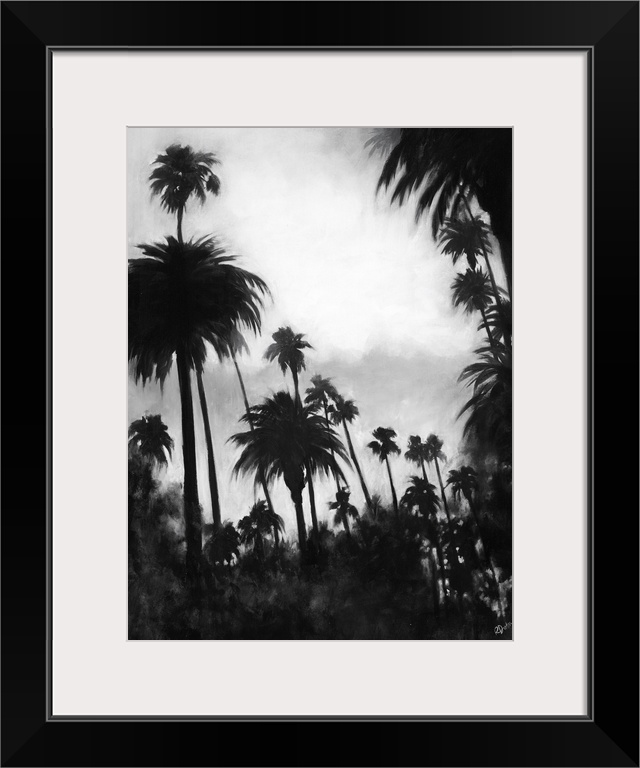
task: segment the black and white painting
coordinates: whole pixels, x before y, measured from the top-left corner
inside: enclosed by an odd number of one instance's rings
[[[153,127],[128,129],[128,615],[130,640],[498,640],[512,637],[512,133],[504,128],[260,128]]]

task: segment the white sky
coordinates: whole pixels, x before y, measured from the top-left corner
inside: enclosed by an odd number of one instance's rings
[[[409,435],[436,432],[444,441],[444,451],[455,464],[463,424],[455,418],[469,394],[455,380],[483,339],[476,329],[479,319],[452,308],[450,286],[456,272],[449,259],[438,252],[425,221],[415,224],[413,204],[390,207],[387,196],[375,190],[383,161],[363,148],[370,129],[350,128],[129,128],[128,133],[128,258],[140,254],[134,245],[176,233],[176,219],[161,210],[158,198],[150,198],[148,179],[154,158],[171,143],[189,144],[196,150],[214,152],[220,160],[221,195],[201,205],[194,201],[187,206],[183,226],[185,237],[216,234],[231,252],[241,256],[240,264],[266,279],[274,297],[263,315],[263,336],[250,341],[250,354],[241,363],[250,402],[292,384],[277,366],[261,359],[274,331],[283,324],[305,334],[315,349],[307,351],[307,371],[301,374],[302,393],[315,373],[332,378],[339,391],[357,402],[362,417],[351,426],[352,439],[370,490],[391,502],[386,471],[365,447],[377,425],[394,427],[403,455]],[[245,410],[232,363],[218,364],[213,356],[207,366],[205,380],[212,426],[223,520],[238,521],[255,501],[252,481],[230,477],[237,453],[226,441],[232,433],[245,429],[237,421]],[[159,386],[129,384],[129,422],[146,412],[161,414],[177,446],[165,480],[183,479],[178,385],[174,369],[161,394]],[[206,520],[211,517],[204,436],[195,383],[194,390],[200,497]],[[288,536],[295,536],[295,513],[286,487],[280,480],[272,491],[274,508],[284,518]],[[335,492],[332,482],[316,480],[318,519],[331,519],[327,504]],[[392,460],[392,470],[399,497],[413,468],[401,456]],[[364,500],[355,474],[351,480],[352,502],[361,507]],[[305,493],[305,514],[310,525],[308,500]]]

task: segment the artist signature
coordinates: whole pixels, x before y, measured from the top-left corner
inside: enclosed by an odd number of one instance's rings
[[[495,635],[502,635],[506,630],[512,626],[512,622],[508,622],[503,625],[499,625],[495,626],[494,631]]]

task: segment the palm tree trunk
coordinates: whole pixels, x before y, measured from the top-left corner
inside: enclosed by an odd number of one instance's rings
[[[358,463],[347,425],[346,420],[343,419],[343,425],[351,458],[359,478],[362,490],[369,510],[372,510],[372,505],[371,498],[364,480],[362,472],[359,463]]]
[[[328,415],[327,402],[326,398],[323,396],[323,404],[325,419],[326,426],[328,431],[331,429]],[[336,484],[336,490],[338,494],[340,490],[339,478],[337,473],[334,469],[334,477]],[[331,447],[331,454],[335,462],[335,455],[332,445]]]
[[[312,521],[313,531],[317,538],[319,534],[316,510],[314,486],[313,485],[313,479],[311,469],[309,462],[306,462],[305,466],[306,470],[308,489]]]
[[[393,482],[388,456],[384,458],[386,463],[390,484],[393,504],[396,517],[397,519],[399,516],[399,511],[397,498],[395,488]]]
[[[494,567],[492,555],[485,541],[482,531],[482,527],[480,523],[476,508],[470,496],[466,495],[467,502],[472,513],[477,530],[479,539],[486,559],[489,565],[497,592],[499,609],[500,610],[501,618],[504,619],[505,615],[501,599],[499,582]]]
[[[485,310],[482,308],[480,308],[481,316],[482,314],[483,324],[485,328],[489,342],[491,347],[495,347],[495,343],[492,335],[490,329],[486,316]]]
[[[232,350],[232,358],[239,382],[243,398],[248,421],[250,427],[250,431],[254,432],[253,421],[251,415],[250,405],[248,399],[242,376],[237,361],[235,353]],[[259,472],[259,478],[265,497],[267,505],[270,511],[274,514],[274,509],[264,474],[261,469]],[[276,548],[279,548],[279,534],[276,526],[274,526],[274,536]]]
[[[208,460],[208,471],[212,508],[212,513],[214,530],[218,530],[221,525],[221,514],[213,445],[211,429],[202,375],[199,370],[197,373],[197,383],[201,409],[203,418]]]
[[[199,589],[200,566],[202,546],[202,528],[201,513],[198,496],[194,417],[190,373],[186,355],[184,349],[179,348],[176,354],[181,406],[184,474],[184,506],[186,553],[186,572],[187,580],[192,590],[197,593]]]
[[[432,596],[434,615],[439,618],[440,610],[440,599],[438,585],[438,577],[437,573],[438,569],[435,556],[432,548],[431,553],[430,562],[431,582]]]
[[[424,459],[420,459],[421,466],[422,470],[423,478],[427,483],[429,482],[428,478]]]
[[[179,207],[177,213],[177,236],[179,244],[183,244],[182,224],[184,211],[184,207]]]
[[[345,530],[346,533],[349,538],[351,538],[351,534],[350,527],[347,514],[346,513],[343,517],[343,523]]]
[[[301,493],[295,494],[291,492],[291,496],[294,503],[298,533],[298,540],[300,552],[304,556],[306,553],[306,531],[302,501],[302,497]]]
[[[291,368],[291,370],[294,386],[294,393],[296,406],[297,408],[300,404],[299,387],[298,374],[295,369]]]
[[[449,510],[444,487],[441,476],[438,459],[434,457],[434,461],[441,491],[441,495],[445,512],[447,517],[449,530],[451,538],[451,546],[454,559],[454,563],[451,565],[455,565],[459,563],[459,559],[455,542],[456,538]]]
[[[448,615],[448,593],[446,583],[446,574],[443,551],[439,539],[434,542],[435,545],[440,573],[441,584],[442,586],[445,610],[445,614]]]

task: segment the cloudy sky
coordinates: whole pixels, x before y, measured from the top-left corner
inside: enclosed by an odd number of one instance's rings
[[[302,392],[316,372],[331,378],[341,394],[356,400],[361,416],[350,430],[369,489],[391,503],[386,470],[365,447],[377,425],[395,428],[403,455],[409,434],[438,433],[452,466],[457,462],[462,425],[455,417],[468,396],[456,378],[482,339],[476,330],[478,320],[452,308],[450,285],[456,273],[450,260],[438,252],[425,222],[415,225],[413,205],[390,207],[387,195],[375,193],[382,159],[370,156],[364,144],[371,130],[362,128],[129,128],[128,133],[128,258],[140,254],[135,245],[175,233],[176,219],[161,210],[158,198],[150,198],[148,179],[154,158],[172,143],[190,144],[196,150],[214,152],[222,163],[217,170],[222,182],[221,196],[187,206],[183,227],[186,237],[216,234],[243,265],[266,280],[274,297],[264,313],[262,337],[250,340],[250,352],[241,363],[250,402],[292,385],[277,366],[261,359],[274,331],[284,324],[305,335],[314,348],[306,352],[307,370],[301,373]],[[205,378],[219,480],[222,518],[236,521],[247,513],[254,500],[253,482],[231,477],[237,452],[226,440],[242,428],[237,421],[245,409],[232,363],[220,364],[212,358],[206,367]],[[129,422],[145,413],[160,413],[175,441],[176,451],[163,481],[180,481],[183,474],[178,386],[175,368],[161,393],[159,386],[129,384]],[[195,403],[200,497],[206,520],[211,518],[205,446],[200,409]],[[274,508],[285,520],[288,536],[295,536],[295,513],[285,485],[279,480],[273,492]],[[315,482],[319,519],[331,520],[327,503],[333,498],[331,481]],[[414,469],[401,457],[392,459],[392,471],[399,496]],[[352,502],[360,507],[364,503],[356,476],[351,477]],[[305,511],[310,525],[308,500],[305,494]]]

